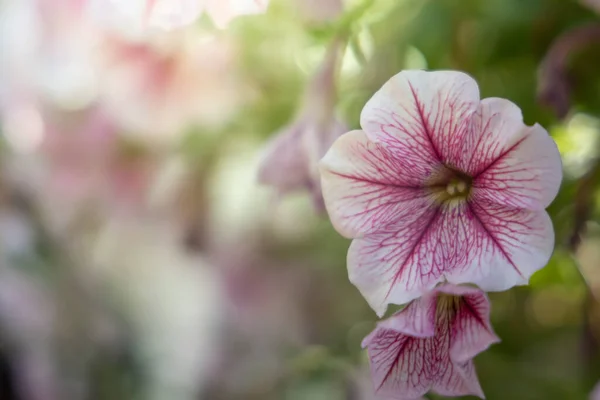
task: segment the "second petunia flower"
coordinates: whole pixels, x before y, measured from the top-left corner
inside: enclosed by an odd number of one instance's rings
[[[548,262],[554,246],[554,234],[551,221],[545,210],[557,194],[562,178],[561,159],[555,143],[542,126],[525,126],[520,109],[510,101],[498,98],[480,99],[477,83],[465,73],[450,71],[403,71],[390,79],[366,104],[361,115],[362,130],[349,132],[338,139],[320,163],[324,201],[334,227],[344,236],[355,239],[350,247],[348,257],[349,277],[379,316],[383,315],[388,304],[404,304],[428,292],[441,282],[476,284],[486,291],[496,291],[527,283],[530,276]]]

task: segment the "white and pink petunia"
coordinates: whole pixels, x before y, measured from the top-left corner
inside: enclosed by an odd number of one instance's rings
[[[473,364],[473,358],[493,344],[499,342],[489,322],[490,304],[485,294],[479,289],[446,284],[436,288],[431,292],[412,302],[405,308],[388,319],[378,323],[376,329],[363,340],[363,347],[367,347],[371,366],[371,373],[376,393],[389,399],[416,399],[431,390],[441,395],[452,396],[472,395],[484,398]]]
[[[238,16],[263,13],[267,10],[268,0],[90,0],[90,10],[97,19],[117,25],[127,25],[128,30],[144,30],[148,28],[156,28],[164,30],[170,30],[192,24],[204,11],[210,16],[218,27],[223,28],[227,26],[231,20]]]
[[[553,250],[554,238],[552,223],[545,209],[556,196],[562,179],[561,159],[555,143],[542,126],[525,126],[519,107],[507,100],[498,98],[480,99],[477,83],[465,73],[448,71],[403,71],[392,78],[368,101],[361,114],[362,130],[352,131],[339,138],[321,161],[323,196],[334,227],[344,236],[355,239],[349,248],[348,265],[350,278],[377,313],[382,316],[388,304],[403,304],[422,295],[441,282],[477,284],[486,291],[496,291],[527,283],[530,276],[546,264]]]

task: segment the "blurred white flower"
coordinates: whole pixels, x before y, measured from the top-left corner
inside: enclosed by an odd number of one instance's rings
[[[159,40],[140,42],[127,41],[115,36],[107,38],[103,48],[104,72],[102,79],[101,102],[126,134],[139,136],[146,141],[167,144],[179,138],[186,128],[196,125],[207,127],[219,126],[236,111],[242,97],[241,86],[235,72],[232,44],[221,38],[199,36],[195,30],[181,30],[176,32],[166,33]]]
[[[227,26],[236,16],[258,14],[265,12],[269,4],[269,0],[206,0],[206,10],[218,27],[223,28]]]
[[[5,0],[0,5],[0,46],[2,50],[0,61],[0,107],[4,110],[15,101],[22,102],[26,100],[35,104],[40,101],[47,101],[65,109],[78,109],[86,107],[94,100],[96,93],[95,45],[98,38],[97,32],[83,17],[80,0]]]
[[[223,28],[236,16],[261,13],[265,11],[268,5],[268,0],[91,0],[90,9],[93,15],[100,21],[108,22],[117,25],[125,25],[126,29],[138,32],[143,32],[149,29],[156,28],[163,30],[170,30],[191,24],[204,12],[210,15],[217,26]]]
[[[132,219],[116,218],[108,222],[95,243],[95,255],[96,275],[109,289],[112,297],[131,323],[141,357],[147,366],[148,382],[143,398],[151,400],[175,399],[182,400],[195,399],[207,383],[213,367],[220,342],[219,333],[222,315],[222,285],[216,271],[199,257],[189,254],[179,242],[177,232],[171,224],[138,218]]]

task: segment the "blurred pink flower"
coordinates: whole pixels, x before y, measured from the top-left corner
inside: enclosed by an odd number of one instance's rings
[[[317,23],[328,22],[334,20],[342,14],[343,10],[343,0],[295,0],[293,3],[296,11],[304,18],[310,22]]]
[[[600,400],[600,383],[598,383],[594,388],[590,394],[589,399],[590,400]]]
[[[118,124],[130,135],[138,135],[148,142],[156,141],[169,143],[183,134],[186,128],[196,125],[213,127],[223,123],[237,108],[243,96],[243,87],[239,84],[234,68],[233,50],[231,44],[219,38],[199,37],[189,30],[163,34],[160,41],[131,42],[115,36],[107,37],[103,53],[105,72],[102,82],[101,95],[102,103]]]
[[[388,319],[378,324],[376,329],[364,339],[363,346],[368,348],[372,376],[377,394],[394,399],[413,399],[423,395],[430,390],[445,396],[475,395],[484,398],[483,393],[478,381],[472,360],[478,354],[499,341],[490,324],[489,319],[490,306],[487,297],[480,289],[450,285],[443,285],[411,303],[405,308]]]
[[[60,193],[64,201],[69,199],[74,202],[97,201],[102,199],[104,205],[108,201],[113,208],[117,203],[135,205],[139,205],[143,198],[143,193],[149,179],[150,167],[141,162],[142,159],[132,154],[127,154],[121,146],[116,128],[103,112],[95,110],[88,113],[79,121],[71,121],[71,125],[57,121],[50,126],[41,149],[47,166],[46,170],[50,175],[46,181],[53,186],[52,190]]]
[[[361,114],[362,130],[349,132],[336,141],[321,162],[323,196],[333,225],[344,236],[355,239],[349,249],[348,264],[350,279],[380,316],[390,303],[402,304],[418,297],[444,280],[454,283],[475,283],[486,291],[503,290],[519,284],[526,284],[531,275],[546,264],[553,250],[554,236],[551,220],[545,210],[557,194],[562,177],[561,161],[555,142],[540,125],[526,126],[519,108],[508,100],[496,98],[480,100],[478,86],[472,78],[460,72],[403,71],[389,80],[367,103]]]
[[[135,147],[122,141],[115,126],[101,110],[91,109],[80,113],[44,113],[45,126],[41,143],[33,152],[22,154],[11,154],[7,162],[7,173],[16,186],[36,199],[50,227],[61,231],[83,215],[98,216],[139,212],[146,204],[157,165],[155,155],[142,147]]]
[[[580,0],[580,3],[585,6],[598,13],[600,13],[600,0]]]
[[[266,11],[268,4],[268,0],[91,0],[91,12],[100,19],[118,24],[133,24],[134,29],[141,30],[148,28],[157,28],[165,30],[170,30],[191,24],[204,12],[210,15],[217,26],[223,28],[236,16],[262,13]]]
[[[323,203],[318,166],[318,161],[327,151],[335,140],[347,131],[347,126],[335,116],[335,78],[343,45],[342,41],[336,40],[331,44],[324,61],[310,83],[305,96],[304,104],[297,118],[289,125],[276,134],[267,146],[258,173],[258,179],[260,183],[271,186],[277,189],[279,196],[298,190],[307,190],[311,192],[315,206],[319,210],[323,209]]]

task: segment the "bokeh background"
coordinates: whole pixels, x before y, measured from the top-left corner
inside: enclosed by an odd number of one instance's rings
[[[266,14],[237,17],[226,29],[217,28],[206,14],[191,26],[167,32],[153,31],[143,37],[90,16],[83,0],[0,0],[0,400],[242,400],[372,400],[366,357],[359,344],[374,325],[376,317],[347,278],[345,259],[348,242],[334,231],[313,192],[283,187],[294,166],[269,163],[269,142],[280,133],[304,129],[328,118],[349,129],[357,128],[362,105],[388,78],[403,69],[459,69],[478,80],[483,97],[506,97],[521,106],[527,123],[539,122],[552,133],[563,156],[565,177],[560,194],[549,210],[556,229],[556,251],[548,266],[534,275],[529,286],[492,294],[492,323],[502,341],[475,359],[481,382],[488,400],[587,399],[600,376],[600,42],[600,2],[551,0],[272,0]],[[280,183],[279,188],[259,183],[260,170]]]

